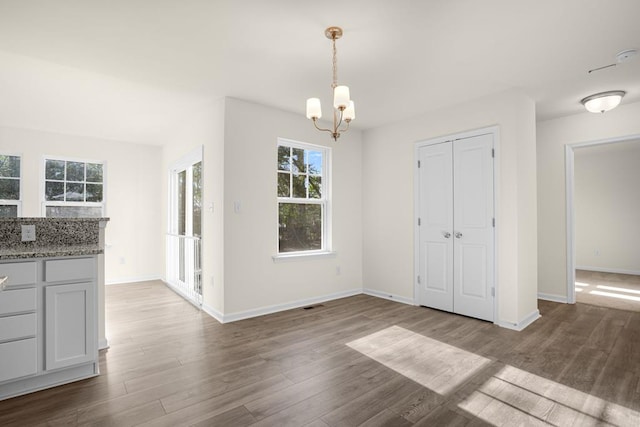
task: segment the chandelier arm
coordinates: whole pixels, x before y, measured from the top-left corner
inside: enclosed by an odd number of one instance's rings
[[[341,132],[345,132],[349,130],[350,120],[349,121],[345,121],[346,125],[343,129],[338,129],[338,132],[343,133]]]
[[[317,130],[324,131],[331,133],[334,133],[334,131],[332,130],[318,127],[317,122],[317,118],[313,118],[312,120],[314,125]]]
[[[334,119],[334,124],[335,132],[338,132],[339,128],[341,125],[343,121],[343,113],[344,109],[338,109],[339,113],[339,119],[336,125],[336,121]],[[335,114],[335,108],[334,110],[334,116]]]

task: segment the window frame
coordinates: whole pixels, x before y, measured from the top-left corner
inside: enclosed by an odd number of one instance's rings
[[[7,152],[1,151],[0,155],[14,157],[18,157],[20,160],[20,172],[19,177],[2,177],[2,179],[19,179],[19,200],[0,199],[0,206],[16,206],[16,217],[21,217],[22,213],[23,185],[23,172],[24,168],[23,159],[22,153]]]
[[[100,217],[106,217],[107,173],[107,162],[102,160],[87,159],[63,156],[49,155],[42,156],[41,169],[40,190],[41,210],[41,217],[47,217],[47,207],[51,206],[72,207],[101,207],[101,212]],[[85,181],[82,182],[86,185],[86,164],[102,164],[102,202],[60,201],[56,201],[46,200],[46,164],[47,160],[84,163],[85,165]],[[66,176],[66,166],[65,168],[65,179],[57,182],[79,182],[77,181],[67,181]]]
[[[276,205],[275,224],[276,236],[275,240],[276,248],[276,255],[273,257],[274,261],[290,258],[322,256],[335,254],[332,250],[331,197],[331,169],[332,151],[331,147],[303,142],[282,138],[278,138],[275,152],[276,156],[275,162],[275,183]],[[320,198],[308,198],[309,191],[307,186],[307,198],[285,197],[278,196],[278,180],[280,173],[277,164],[278,149],[282,146],[310,151],[318,151],[322,153],[322,161],[321,186],[322,189]],[[280,247],[279,230],[280,224],[279,209],[281,203],[302,204],[313,204],[321,206],[321,220],[322,224],[321,237],[321,248],[298,251],[280,252]]]

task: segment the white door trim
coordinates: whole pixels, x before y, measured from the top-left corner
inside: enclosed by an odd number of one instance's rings
[[[449,134],[425,140],[419,140],[414,143],[414,280],[414,305],[420,305],[419,296],[419,285],[418,280],[420,264],[419,255],[420,239],[418,224],[418,219],[420,215],[419,172],[418,164],[420,148],[453,140],[473,137],[492,133],[494,142],[494,160],[493,164],[494,176],[494,215],[496,223],[494,230],[494,285],[495,289],[494,308],[494,324],[499,324],[499,312],[498,308],[500,299],[498,267],[499,263],[498,253],[499,241],[499,228],[500,220],[498,207],[500,206],[499,202],[500,174],[500,135],[499,126],[491,126],[467,131],[454,134]]]
[[[575,254],[576,250],[575,245],[575,215],[574,192],[575,173],[574,152],[575,149],[593,146],[597,146],[640,139],[640,134],[635,134],[621,137],[617,137],[565,145],[565,184],[566,206],[566,248],[567,268],[566,272],[567,276],[567,303],[572,304],[576,303],[575,280],[575,273],[576,263]]]

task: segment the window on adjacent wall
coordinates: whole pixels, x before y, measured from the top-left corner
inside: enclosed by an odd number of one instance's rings
[[[21,201],[21,160],[20,156],[10,155],[0,155],[0,217],[17,217],[20,215]]]
[[[45,162],[44,203],[45,216],[50,217],[103,217],[104,203],[104,165],[100,162],[86,162],[82,161],[46,158]]]
[[[278,221],[278,253],[317,252],[329,251],[329,238],[330,234],[328,221],[329,199],[328,183],[329,177],[329,148],[285,140],[279,140],[278,149],[277,171]]]

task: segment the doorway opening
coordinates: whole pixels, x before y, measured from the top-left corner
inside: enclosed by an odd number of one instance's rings
[[[567,218],[567,302],[572,303],[576,302],[625,310],[640,311],[640,227],[636,216],[640,210],[640,194],[637,189],[637,184],[640,180],[640,169],[636,166],[640,160],[640,135],[566,146]]]
[[[202,176],[202,146],[187,155],[170,167],[169,174],[169,198],[166,264],[167,283],[177,292],[195,305],[201,308],[203,300],[202,287],[202,193],[203,189]]]

